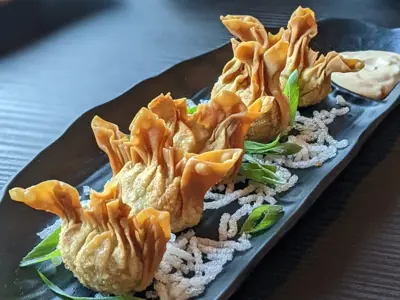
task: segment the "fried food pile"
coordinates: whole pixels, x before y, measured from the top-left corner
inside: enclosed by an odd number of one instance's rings
[[[214,185],[220,182],[231,182],[240,169],[246,139],[265,142],[274,139],[290,127],[290,103],[283,91],[290,74],[297,69],[299,76],[300,106],[312,105],[321,101],[330,91],[330,77],[333,72],[356,72],[364,66],[360,61],[341,57],[338,53],[331,51],[326,56],[320,55],[309,47],[309,42],[318,33],[313,11],[299,7],[291,16],[287,28],[273,35],[254,17],[228,15],[220,18],[224,25],[238,39],[232,39],[233,58],[226,64],[211,93],[211,100],[206,104],[199,104],[195,113],[189,114],[185,98],[175,99],[169,94],[162,94],[151,101],[147,108],[142,108],[133,119],[129,127],[129,133],[125,133],[116,125],[97,116],[93,118],[91,125],[96,142],[108,157],[112,171],[112,177],[105,185],[102,192],[91,190],[89,204],[82,208],[78,192],[74,187],[56,180],[46,181],[25,189],[18,187],[11,189],[9,193],[12,199],[37,209],[52,213],[62,218],[62,229],[58,246],[65,266],[72,271],[82,284],[96,291],[120,295],[132,291],[142,291],[149,285],[161,261],[171,234],[197,225],[201,221],[205,193]]]
[[[177,232],[199,224],[203,212],[204,196],[209,188],[220,181],[232,178],[239,170],[243,153],[244,139],[250,126],[260,115],[261,101],[256,101],[248,107],[232,92],[222,91],[208,103],[200,105],[194,114],[188,114],[185,98],[173,100],[170,94],[162,94],[153,100],[147,108],[143,108],[137,113],[129,127],[130,134],[125,134],[115,125],[96,116],[92,121],[92,129],[98,145],[108,156],[113,174],[100,193],[91,189],[89,206],[82,208],[77,190],[65,183],[55,180],[46,181],[25,189],[17,187],[10,190],[9,194],[13,200],[24,203],[34,208],[58,215],[62,220],[62,228],[59,245],[62,259],[67,268],[71,270],[81,283],[95,291],[112,293],[118,295],[131,291],[143,291],[151,282],[165,251],[171,232]]]

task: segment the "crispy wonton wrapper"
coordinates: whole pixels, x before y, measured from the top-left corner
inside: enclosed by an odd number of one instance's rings
[[[257,100],[247,107],[235,93],[227,91],[223,91],[213,96],[208,104],[201,104],[197,106],[197,111],[191,115],[187,113],[186,99],[181,99],[173,100],[170,94],[164,95],[162,94],[149,103],[149,109],[166,122],[166,126],[171,130],[171,135],[167,144],[189,153],[202,153],[215,150],[244,148],[244,139],[252,123],[261,116],[262,100]],[[224,179],[225,182],[230,182],[240,169],[241,161],[241,156],[234,167]]]
[[[109,129],[104,131],[100,130],[101,119],[95,117],[96,138],[101,148],[105,149],[111,161],[115,161],[124,166],[105,187],[102,193],[92,192],[92,196],[101,199],[107,199],[111,189],[113,191],[118,183],[122,201],[131,207],[131,214],[135,214],[147,207],[153,207],[159,210],[164,210],[169,212],[171,216],[171,230],[175,232],[197,225],[202,215],[204,198],[205,194],[210,187],[218,182],[232,170],[243,154],[243,149],[231,149],[207,151],[200,154],[189,153],[182,149],[174,146],[171,137],[171,123],[167,126],[164,120],[146,108],[142,108],[130,125],[131,134],[130,141],[118,145],[109,137],[118,136],[116,132],[109,133]],[[112,128],[106,124],[103,128]]]
[[[219,78],[212,91],[212,97],[224,90],[228,90],[237,94],[248,107],[256,101],[261,101],[262,105],[261,110],[261,115],[252,125],[247,134],[247,139],[263,142],[269,141],[275,138],[282,132],[288,128],[290,119],[289,116],[290,111],[288,99],[282,92],[280,88],[279,76],[285,66],[288,47],[288,43],[281,40],[274,44],[270,43],[271,47],[266,49],[258,42],[254,41],[242,42],[235,46],[234,57],[224,68],[223,73]]]
[[[288,27],[281,39],[289,42],[289,48],[285,70],[282,71],[280,79],[281,85],[281,89],[283,90],[291,73],[297,68],[299,75],[299,84],[300,94],[299,107],[309,106],[321,102],[331,91],[331,74],[334,72],[348,73],[346,72],[356,72],[362,69],[364,65],[361,61],[354,59],[348,59],[344,58],[334,51],[329,52],[326,56],[320,55],[309,47],[310,40],[317,35],[317,26],[314,13],[311,9],[299,6],[293,13],[288,23]]]
[[[312,38],[316,36],[317,32],[317,26],[314,13],[311,9],[299,6],[292,15],[288,23],[288,28],[285,30],[281,29],[275,36],[267,32],[261,22],[255,18],[250,16],[234,15],[229,15],[221,17],[221,21],[232,34],[242,42],[232,39],[232,47],[235,54],[233,58],[226,64],[221,75],[213,89],[213,94],[224,89],[234,91],[242,90],[251,85],[255,85],[253,82],[249,83],[248,77],[253,75],[248,72],[249,64],[252,64],[253,68],[257,68],[257,63],[253,61],[247,64],[237,59],[236,50],[243,42],[256,42],[259,46],[259,53],[260,55],[275,45],[281,40],[289,43],[286,65],[280,76],[280,89],[284,90],[288,78],[293,71],[297,68],[299,75],[300,97],[299,102],[299,106],[306,106],[318,103],[327,96],[331,89],[331,74],[334,72],[356,72],[363,68],[363,62],[353,59],[345,59],[335,52],[330,52],[325,56],[318,56],[318,53],[309,48],[308,44]],[[249,95],[243,93],[239,95],[246,104]],[[253,127],[259,126],[257,122]],[[254,92],[251,97],[254,99]],[[260,137],[255,140],[262,140]],[[268,140],[271,138],[266,138],[263,140]]]
[[[284,33],[284,29],[280,27],[280,31],[274,35],[266,31],[264,25],[257,19],[251,16],[241,15],[228,15],[226,16],[221,16],[220,19],[224,25],[232,35],[245,42],[250,41],[256,41],[266,50],[271,47],[279,41]]]
[[[198,154],[215,150],[244,148],[244,139],[252,123],[261,115],[262,101],[257,100],[247,107],[234,92],[223,91],[213,97],[208,104],[199,104],[194,114],[188,114],[187,110],[186,99],[184,98],[174,100],[170,94],[161,94],[149,103],[150,110],[165,122],[166,130],[163,146],[180,149],[184,152]],[[92,128],[97,142],[100,148],[108,154],[114,176],[118,173],[122,168],[135,154],[132,150],[129,137],[120,131],[117,126],[96,116],[92,122]],[[224,178],[224,181],[231,181],[232,177],[236,175],[240,168],[241,158]],[[132,124],[136,124],[135,120]]]
[[[119,295],[134,291],[142,291],[150,284],[166,249],[166,245],[170,237],[170,222],[168,212],[161,212],[149,207],[134,215],[130,214],[130,207],[124,204],[118,197],[118,193],[110,194],[108,201],[93,197],[87,207],[81,207],[78,191],[68,184],[52,179],[26,189],[14,188],[9,192],[12,199],[26,204],[36,209],[50,212],[59,216],[62,220],[62,227],[59,244],[62,259],[66,267],[71,270],[83,285],[95,291]]]

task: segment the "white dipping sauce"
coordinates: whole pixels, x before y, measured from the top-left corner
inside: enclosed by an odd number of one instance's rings
[[[364,62],[365,66],[363,69],[358,72],[350,73],[333,73],[331,79],[338,85],[366,97],[378,100],[385,98],[400,80],[400,54],[390,52],[369,50],[367,51],[345,52],[341,53],[342,57],[349,58],[358,59]]]

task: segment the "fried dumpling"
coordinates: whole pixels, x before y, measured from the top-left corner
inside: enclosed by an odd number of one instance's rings
[[[261,115],[252,125],[247,134],[247,139],[263,142],[270,141],[289,127],[289,102],[287,98],[281,91],[279,80],[280,72],[285,68],[288,43],[280,40],[267,50],[264,49],[260,43],[255,41],[241,42],[235,47],[234,58],[241,67],[234,72],[229,71],[230,62],[226,65],[223,72],[236,75],[227,77],[224,73],[220,76],[217,82],[213,87],[212,96],[219,91],[226,89],[237,94],[246,105],[250,106],[256,101],[261,101],[262,106],[261,111]]]
[[[261,115],[260,112],[262,105],[261,101],[254,101],[248,108],[234,92],[222,91],[212,97],[210,101],[206,104],[201,104],[197,106],[197,111],[191,115],[187,113],[186,99],[181,99],[173,100],[170,94],[164,95],[162,94],[149,103],[149,109],[166,122],[166,125],[172,133],[167,145],[181,149],[186,152],[193,153],[203,153],[208,151],[239,148],[243,150],[245,136],[253,122]],[[240,168],[241,160],[239,159],[235,167],[231,170],[230,175],[234,176]]]
[[[317,26],[314,13],[311,9],[299,6],[293,13],[288,23],[288,27],[281,39],[289,42],[289,46],[286,65],[285,69],[282,71],[280,79],[281,89],[283,90],[290,75],[293,71],[297,69],[299,76],[299,85],[300,93],[299,106],[307,106],[319,103],[331,92],[331,74],[334,72],[356,72],[363,68],[363,63],[355,59],[348,59],[344,58],[334,51],[328,53],[326,56],[320,55],[309,47],[310,40],[317,35]]]
[[[171,142],[171,131],[164,120],[146,108],[142,108],[137,115],[130,126],[131,133],[130,142],[112,148],[110,139],[103,139],[109,145],[103,145],[109,152],[110,161],[122,159],[120,163],[125,165],[105,187],[102,193],[92,192],[92,196],[101,199],[108,199],[111,190],[115,189],[117,183],[120,187],[120,193],[122,201],[130,206],[133,215],[147,207],[154,207],[155,209],[168,211],[171,216],[171,226],[173,233],[198,224],[203,212],[204,195],[209,188],[220,181],[236,164],[243,154],[243,149],[230,149],[209,151],[199,154],[188,153],[182,149],[167,144]]]
[[[62,259],[66,267],[71,270],[81,283],[94,291],[105,292],[119,295],[133,291],[142,291],[151,283],[153,276],[159,265],[166,249],[166,245],[170,237],[170,222],[168,212],[161,212],[149,207],[133,215],[130,211],[130,207],[122,203],[118,196],[118,189],[114,189],[115,194],[109,194],[107,201],[93,197],[87,207],[81,207],[78,191],[68,184],[52,179],[26,189],[18,188],[11,189],[9,193],[12,199],[26,204],[36,209],[50,212],[59,216],[62,220],[62,229],[60,235],[59,247]]]

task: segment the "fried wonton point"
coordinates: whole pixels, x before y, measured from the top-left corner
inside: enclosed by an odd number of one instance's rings
[[[95,138],[98,145],[107,155],[109,159],[111,168],[114,176],[123,167],[125,161],[127,161],[130,157],[129,148],[124,146],[129,144],[130,140],[128,135],[123,133],[119,130],[118,126],[112,123],[108,122],[97,116],[95,116],[91,122],[91,126],[94,133]]]
[[[170,222],[168,212],[162,212],[151,208],[147,208],[134,215],[130,213],[131,209],[118,198],[110,197],[107,201],[97,198],[92,199],[87,207],[81,207],[77,190],[65,183],[54,180],[50,180],[26,189],[18,188],[11,189],[9,193],[12,199],[26,204],[38,210],[44,210],[58,215],[62,220],[62,229],[60,235],[59,247],[62,259],[66,267],[71,270],[83,285],[95,291],[121,295],[133,291],[142,291],[151,283],[152,279],[165,252],[167,243],[170,238]]]
[[[280,27],[280,31],[274,35],[266,31],[266,30],[262,23],[257,19],[251,16],[243,15],[228,15],[219,17],[224,25],[232,35],[244,42],[251,41],[256,41],[261,45],[263,49],[268,49],[279,41],[284,33],[284,29]]]

